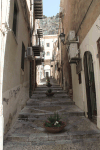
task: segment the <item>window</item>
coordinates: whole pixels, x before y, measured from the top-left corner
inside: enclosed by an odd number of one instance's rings
[[[81,84],[82,83],[81,78],[81,73],[79,73],[78,76],[79,84]]]
[[[47,52],[47,56],[50,56],[50,52]]]
[[[12,29],[16,37],[17,24],[18,11],[18,6],[16,0],[14,3],[14,8],[13,21],[13,29]]]
[[[47,47],[50,47],[50,43],[47,43]]]
[[[25,51],[25,46],[23,42],[22,43],[22,50],[21,63],[21,68],[24,72],[24,63]]]
[[[97,42],[98,51],[98,55],[97,56],[99,59],[99,66],[100,64],[100,37]]]

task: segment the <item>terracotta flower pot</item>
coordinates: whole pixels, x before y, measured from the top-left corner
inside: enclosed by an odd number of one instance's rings
[[[52,85],[51,83],[50,85],[46,85],[46,86],[51,87]]]
[[[47,96],[53,96],[55,94],[53,93],[46,93]]]
[[[66,125],[66,123],[64,121],[63,124],[61,127],[47,127],[46,128],[45,123],[43,125],[46,130],[51,133],[56,133],[62,131]]]

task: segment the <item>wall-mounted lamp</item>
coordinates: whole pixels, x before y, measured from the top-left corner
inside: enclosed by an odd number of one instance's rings
[[[63,28],[59,28],[64,30],[62,31],[64,32],[60,33],[59,37],[62,43],[65,45],[68,43],[66,42],[67,43],[63,43],[65,42],[65,38],[64,29]]]
[[[62,32],[59,36],[60,39],[63,44],[64,45],[68,44],[69,46],[69,42],[68,39],[65,43],[65,34],[63,33]]]
[[[62,32],[59,36],[62,43],[64,43],[65,39],[65,34],[63,33]]]

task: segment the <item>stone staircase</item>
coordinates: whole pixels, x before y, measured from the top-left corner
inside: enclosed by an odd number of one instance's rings
[[[75,104],[68,96],[59,86],[54,79],[51,79],[52,89],[54,93],[55,93],[53,97],[47,97],[45,94],[48,88],[45,84],[45,79],[43,79],[40,85],[37,87],[32,96],[27,102],[27,105],[22,110],[19,114],[18,120],[15,123],[11,129],[8,133],[6,140],[4,142],[4,150],[66,150],[64,149],[73,150],[84,150],[89,148],[89,150],[94,149],[100,150],[100,130],[98,130],[95,124],[94,124],[84,116],[84,112],[79,108],[75,105]],[[55,112],[56,110],[61,116],[63,121],[66,121],[67,126],[65,128],[62,132],[53,134],[54,133],[48,133],[43,127],[43,123],[48,119],[46,118]]]

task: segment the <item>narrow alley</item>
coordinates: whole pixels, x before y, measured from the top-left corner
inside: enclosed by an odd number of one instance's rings
[[[100,0],[0,0],[0,150],[75,150],[100,150]]]
[[[81,109],[76,106],[74,101],[72,101],[68,95],[62,89],[57,83],[55,79],[51,78],[50,77],[50,82],[52,85],[52,89],[54,93],[54,97],[47,97],[46,94],[45,94],[49,87],[46,86],[46,78],[42,79],[40,85],[38,85],[30,99],[27,101],[26,105],[19,114],[19,116],[17,120],[11,129],[10,129],[4,142],[4,150],[100,150],[100,130],[97,129],[96,125],[91,122],[88,118],[86,118],[84,113]],[[44,129],[43,124],[47,119],[48,116],[53,115],[55,111],[58,112],[62,119],[62,120],[66,122],[66,126],[61,132],[53,134],[48,132]]]

